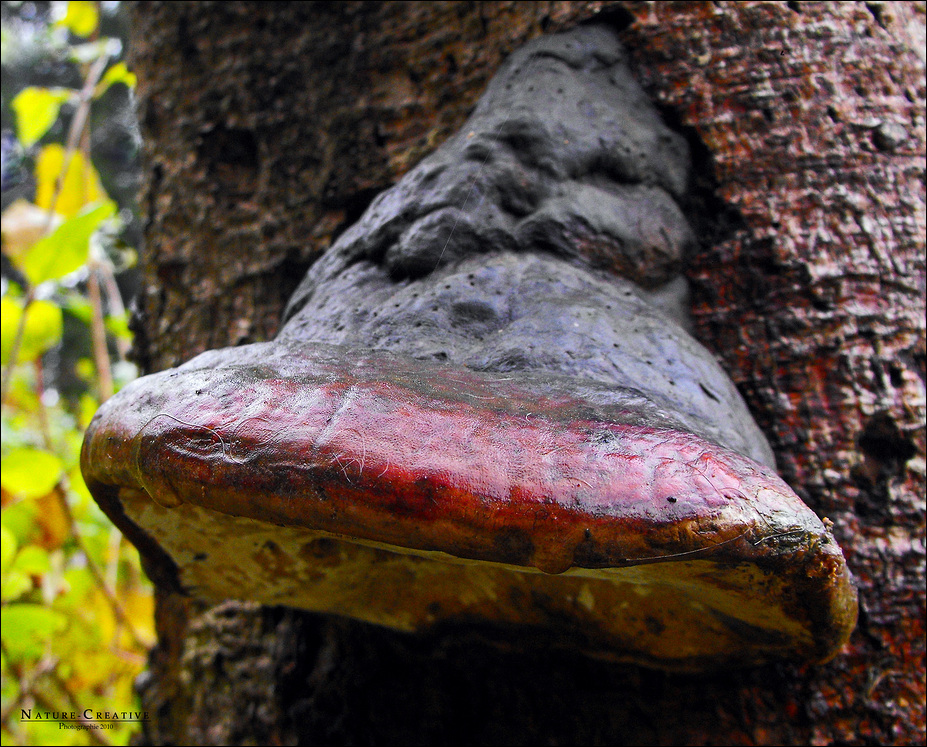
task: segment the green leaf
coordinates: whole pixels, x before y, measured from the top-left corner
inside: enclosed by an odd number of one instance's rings
[[[70,0],[67,4],[67,11],[64,18],[58,21],[56,25],[65,26],[76,35],[82,37],[89,37],[98,26],[99,18],[96,3],[85,0]]]
[[[93,416],[99,408],[99,403],[95,397],[88,393],[83,393],[80,398],[78,405],[78,421],[80,429],[86,429],[90,422]],[[76,484],[72,479],[72,488],[80,492],[79,486],[84,484],[82,479]]]
[[[35,301],[26,310],[26,321],[20,348],[17,357],[17,362],[30,361],[34,360],[59,343],[61,339],[63,326],[61,309],[53,303],[46,301]],[[0,359],[3,365],[8,365],[15,337],[23,312],[22,301],[5,295],[0,301],[2,316],[0,323]]]
[[[9,573],[4,573],[0,585],[0,598],[4,602],[9,602],[17,599],[26,593],[32,590],[33,584],[30,576],[16,569],[12,569]]]
[[[3,212],[1,217],[0,234],[2,238],[3,252],[14,262],[31,248],[48,231],[53,229],[62,222],[62,218],[47,211],[21,198],[11,203]]]
[[[104,322],[106,330],[115,337],[130,341],[132,340],[132,333],[129,327],[129,321],[130,317],[128,311],[118,315],[109,315],[105,318]]]
[[[17,549],[17,542],[14,534],[5,526],[0,526],[0,556],[3,560],[0,563],[0,570],[5,574],[10,568]]]
[[[116,212],[116,205],[111,199],[88,206],[61,224],[54,232],[40,240],[25,254],[17,264],[34,286],[49,280],[58,279],[76,270],[87,262],[89,250],[89,240],[94,231],[108,218],[112,217]]]
[[[50,562],[48,554],[44,548],[34,544],[30,544],[23,547],[17,555],[14,562],[14,569],[28,575],[41,575],[47,573],[50,568]]]
[[[15,536],[4,526],[2,530],[3,546],[3,559],[2,582],[0,586],[0,597],[4,603],[15,600],[33,589],[32,576],[46,574],[50,568],[49,554],[42,548],[36,545],[27,545],[21,549],[19,553],[15,554],[16,545]],[[14,561],[11,555],[11,550],[16,556]]]
[[[49,129],[56,120],[62,104],[71,98],[74,92],[69,89],[58,88],[29,87],[22,90],[12,101],[12,106],[16,114],[17,137],[22,145],[27,148],[37,142]]]
[[[2,581],[0,581],[0,598],[4,602],[11,601],[19,597],[26,592],[31,590],[33,585],[28,573],[23,569],[17,568],[13,560],[16,555],[17,545],[15,535],[4,525],[0,530],[2,537]]]
[[[92,320],[93,312],[92,306],[86,297],[75,291],[67,291],[63,297],[62,304],[63,310],[85,323],[90,324]]]
[[[67,619],[62,613],[42,605],[21,603],[4,606],[3,613],[2,638],[8,652],[13,660],[34,659],[42,655],[49,640],[67,626]]]
[[[11,451],[2,458],[2,468],[0,468],[0,481],[4,489],[23,499],[35,498],[48,494],[58,482],[63,471],[63,464],[60,458],[46,451],[28,448],[19,448]]]
[[[36,505],[34,501],[24,501],[20,502],[9,502],[3,508],[2,515],[4,528],[14,536],[19,544],[25,544],[34,534],[35,524]]]
[[[137,77],[134,73],[130,72],[124,62],[119,62],[108,69],[95,90],[94,95],[98,97],[102,96],[111,85],[118,83],[124,83],[129,89],[134,89],[137,81]]]

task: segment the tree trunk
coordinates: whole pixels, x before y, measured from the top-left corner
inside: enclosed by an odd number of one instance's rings
[[[324,3],[140,2],[134,9],[133,53],[146,153],[144,284],[135,321],[137,355],[147,372],[167,368],[207,349],[269,339],[276,333],[285,303],[309,265],[372,199],[460,126],[503,58],[530,38],[595,18],[620,28],[642,84],[695,152],[700,248],[689,264],[697,337],[718,355],[774,446],[781,474],[813,509],[830,520],[860,586],[860,623],[844,653],[826,666],[776,665],[704,676],[671,675],[549,651],[515,634],[506,650],[487,644],[476,629],[431,636],[409,636],[342,619],[239,602],[209,605],[159,591],[157,618],[160,640],[139,690],[152,719],[142,737],[150,743],[422,743],[735,744],[919,743],[924,737],[925,258],[924,125],[923,3],[365,2]]]

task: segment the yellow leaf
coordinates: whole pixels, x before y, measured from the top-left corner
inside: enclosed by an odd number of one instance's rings
[[[97,27],[99,19],[96,3],[84,0],[70,0],[67,4],[67,11],[64,18],[58,21],[57,25],[65,26],[77,36],[86,37],[91,35]]]
[[[70,534],[70,526],[59,499],[54,493],[49,493],[36,499],[38,511],[36,515],[36,528],[40,530],[41,534],[35,541],[37,545],[49,550],[61,547]]]
[[[28,148],[43,137],[58,117],[61,105],[75,94],[76,92],[63,88],[26,87],[12,100],[12,106],[16,114],[17,137],[23,147]]]
[[[56,213],[70,218],[87,205],[103,200],[107,197],[95,168],[80,151],[74,151],[68,169],[62,180],[61,190],[53,207],[52,205],[57,179],[63,174],[65,158],[65,148],[58,144],[51,144],[42,148],[36,160],[36,206],[46,210],[53,209]]]
[[[116,83],[124,83],[128,88],[133,89],[137,81],[137,76],[128,70],[125,62],[119,62],[108,69],[95,89],[94,96],[99,97],[112,85]]]
[[[151,589],[147,588],[142,588],[124,592],[120,597],[127,617],[144,645],[151,647],[156,643],[157,635],[154,626],[154,601]],[[123,645],[130,648],[133,643],[129,637],[127,631],[123,630]]]
[[[22,498],[36,498],[47,495],[57,483],[63,471],[63,464],[59,457],[46,451],[29,448],[18,448],[10,451],[3,457],[0,472],[0,480],[4,489]]]
[[[89,505],[92,501],[92,499],[81,472],[79,466],[75,466],[69,473],[69,478],[70,488],[75,500],[82,504]],[[97,407],[96,401],[89,395],[86,394],[82,396],[80,406],[82,410],[88,401],[95,407]]]
[[[61,308],[48,301],[36,301],[31,304],[25,312],[27,316],[17,357],[17,362],[32,361],[59,343],[62,337],[63,323]],[[0,326],[0,355],[3,365],[8,365],[14,341],[23,312],[22,301],[5,295],[0,301],[2,308],[2,326]]]

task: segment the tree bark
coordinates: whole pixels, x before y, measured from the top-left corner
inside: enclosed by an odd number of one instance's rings
[[[239,602],[210,605],[158,591],[158,643],[139,690],[152,720],[141,737],[148,743],[368,743],[737,744],[920,743],[925,735],[925,528],[925,145],[923,3],[367,2],[324,3],[142,2],[134,7],[133,57],[146,150],[144,283],[135,320],[137,356],[146,371],[161,370],[211,348],[269,339],[276,333],[285,303],[311,262],[384,189],[460,126],[504,56],[529,39],[596,18],[620,29],[644,87],[694,149],[698,184],[689,211],[699,217],[700,247],[689,263],[697,337],[718,355],[774,446],[782,476],[816,512],[829,519],[860,586],[860,623],[843,655],[824,666],[775,665],[703,676],[672,675],[552,652],[517,630],[504,650],[487,643],[477,628],[413,637],[341,619]]]

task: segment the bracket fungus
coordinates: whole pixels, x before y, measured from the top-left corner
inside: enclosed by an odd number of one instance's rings
[[[81,458],[85,480],[100,506],[140,549],[150,575],[160,584],[197,596],[244,598],[344,615],[408,631],[475,622],[546,629],[553,640],[598,655],[667,669],[696,670],[784,657],[823,662],[836,654],[856,623],[856,592],[844,558],[827,527],[774,472],[772,454],[735,388],[709,353],[659,307],[648,292],[676,282],[692,233],[676,201],[685,194],[688,160],[685,143],[663,125],[628,71],[622,50],[609,30],[589,27],[532,42],[507,61],[462,131],[377,200],[311,269],[288,307],[288,321],[275,341],[207,352],[179,367],[135,381],[102,407],[88,430]]]

